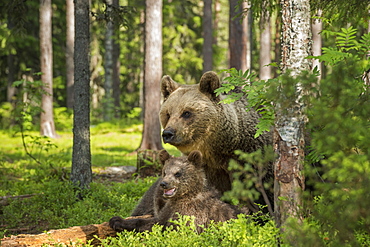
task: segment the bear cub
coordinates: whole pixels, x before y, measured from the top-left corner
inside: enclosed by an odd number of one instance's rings
[[[171,157],[166,150],[162,150],[159,155],[160,160],[163,165],[162,175],[157,186],[154,195],[154,217],[148,218],[127,219],[125,220],[117,216],[110,219],[109,223],[112,228],[117,231],[122,231],[124,230],[141,232],[147,230],[151,230],[153,225],[157,223],[165,227],[173,225],[169,220],[174,220],[178,219],[178,214],[185,215],[194,216],[198,232],[202,232],[204,228],[199,225],[206,227],[211,221],[222,222],[233,218],[237,218],[237,214],[243,213],[235,207],[219,200],[219,192],[208,184],[204,170],[204,165],[202,159],[202,154],[198,151],[193,151],[186,157]]]

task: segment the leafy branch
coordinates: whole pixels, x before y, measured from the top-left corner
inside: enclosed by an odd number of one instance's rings
[[[43,88],[44,84],[39,80],[34,81],[25,79],[17,81],[13,83],[14,88],[15,87],[21,88],[21,90],[17,100],[15,104],[15,119],[20,131],[22,140],[22,144],[26,154],[28,156],[38,164],[41,165],[40,155],[43,150],[47,152],[51,148],[56,147],[56,145],[50,142],[49,138],[42,136],[31,136],[24,134],[33,128],[33,120],[34,116],[39,115],[43,111],[41,107],[40,108],[42,95],[48,94]],[[36,157],[33,151],[33,147],[36,147],[40,157]],[[28,144],[25,138],[30,137],[31,140]],[[41,73],[35,73],[34,75],[38,76]]]
[[[257,125],[257,131],[255,135],[255,138],[259,136],[265,132],[265,131],[269,131],[271,127],[274,122],[275,115],[273,106],[272,101],[268,95],[268,81],[261,80],[257,80],[257,76],[254,72],[238,70],[233,68],[229,69],[223,70],[221,71],[230,74],[224,80],[229,83],[224,83],[221,87],[215,90],[216,95],[227,94],[227,97],[221,102],[227,104],[234,102],[239,99],[245,95],[247,99],[248,103],[247,111],[253,109],[261,115],[260,120]]]

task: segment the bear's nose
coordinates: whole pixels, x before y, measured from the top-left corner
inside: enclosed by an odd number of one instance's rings
[[[166,129],[162,132],[162,136],[164,143],[170,143],[174,138],[175,134],[173,129]]]
[[[161,187],[163,188],[167,188],[168,187],[168,183],[164,181],[163,180],[160,184]]]

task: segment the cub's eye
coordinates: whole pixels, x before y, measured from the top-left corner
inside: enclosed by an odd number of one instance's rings
[[[173,175],[176,177],[181,177],[183,175],[179,172],[178,172]]]
[[[184,111],[181,116],[181,117],[186,119],[191,117],[192,113],[188,111]]]

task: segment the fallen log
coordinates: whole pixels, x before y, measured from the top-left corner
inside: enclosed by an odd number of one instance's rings
[[[90,240],[92,245],[96,246],[100,244],[100,239],[104,239],[108,237],[112,237],[116,236],[116,232],[111,228],[107,222],[100,224],[96,224],[84,226],[76,226],[64,229],[51,230],[45,233],[37,234],[33,235],[29,234],[22,234],[14,236],[6,237],[0,240],[0,246],[5,247],[38,247],[44,244],[49,245],[54,245],[59,244],[64,244],[70,246],[77,246],[74,244],[87,244]],[[129,217],[125,219],[140,218],[146,218],[153,217],[150,215],[145,215],[143,216]]]

